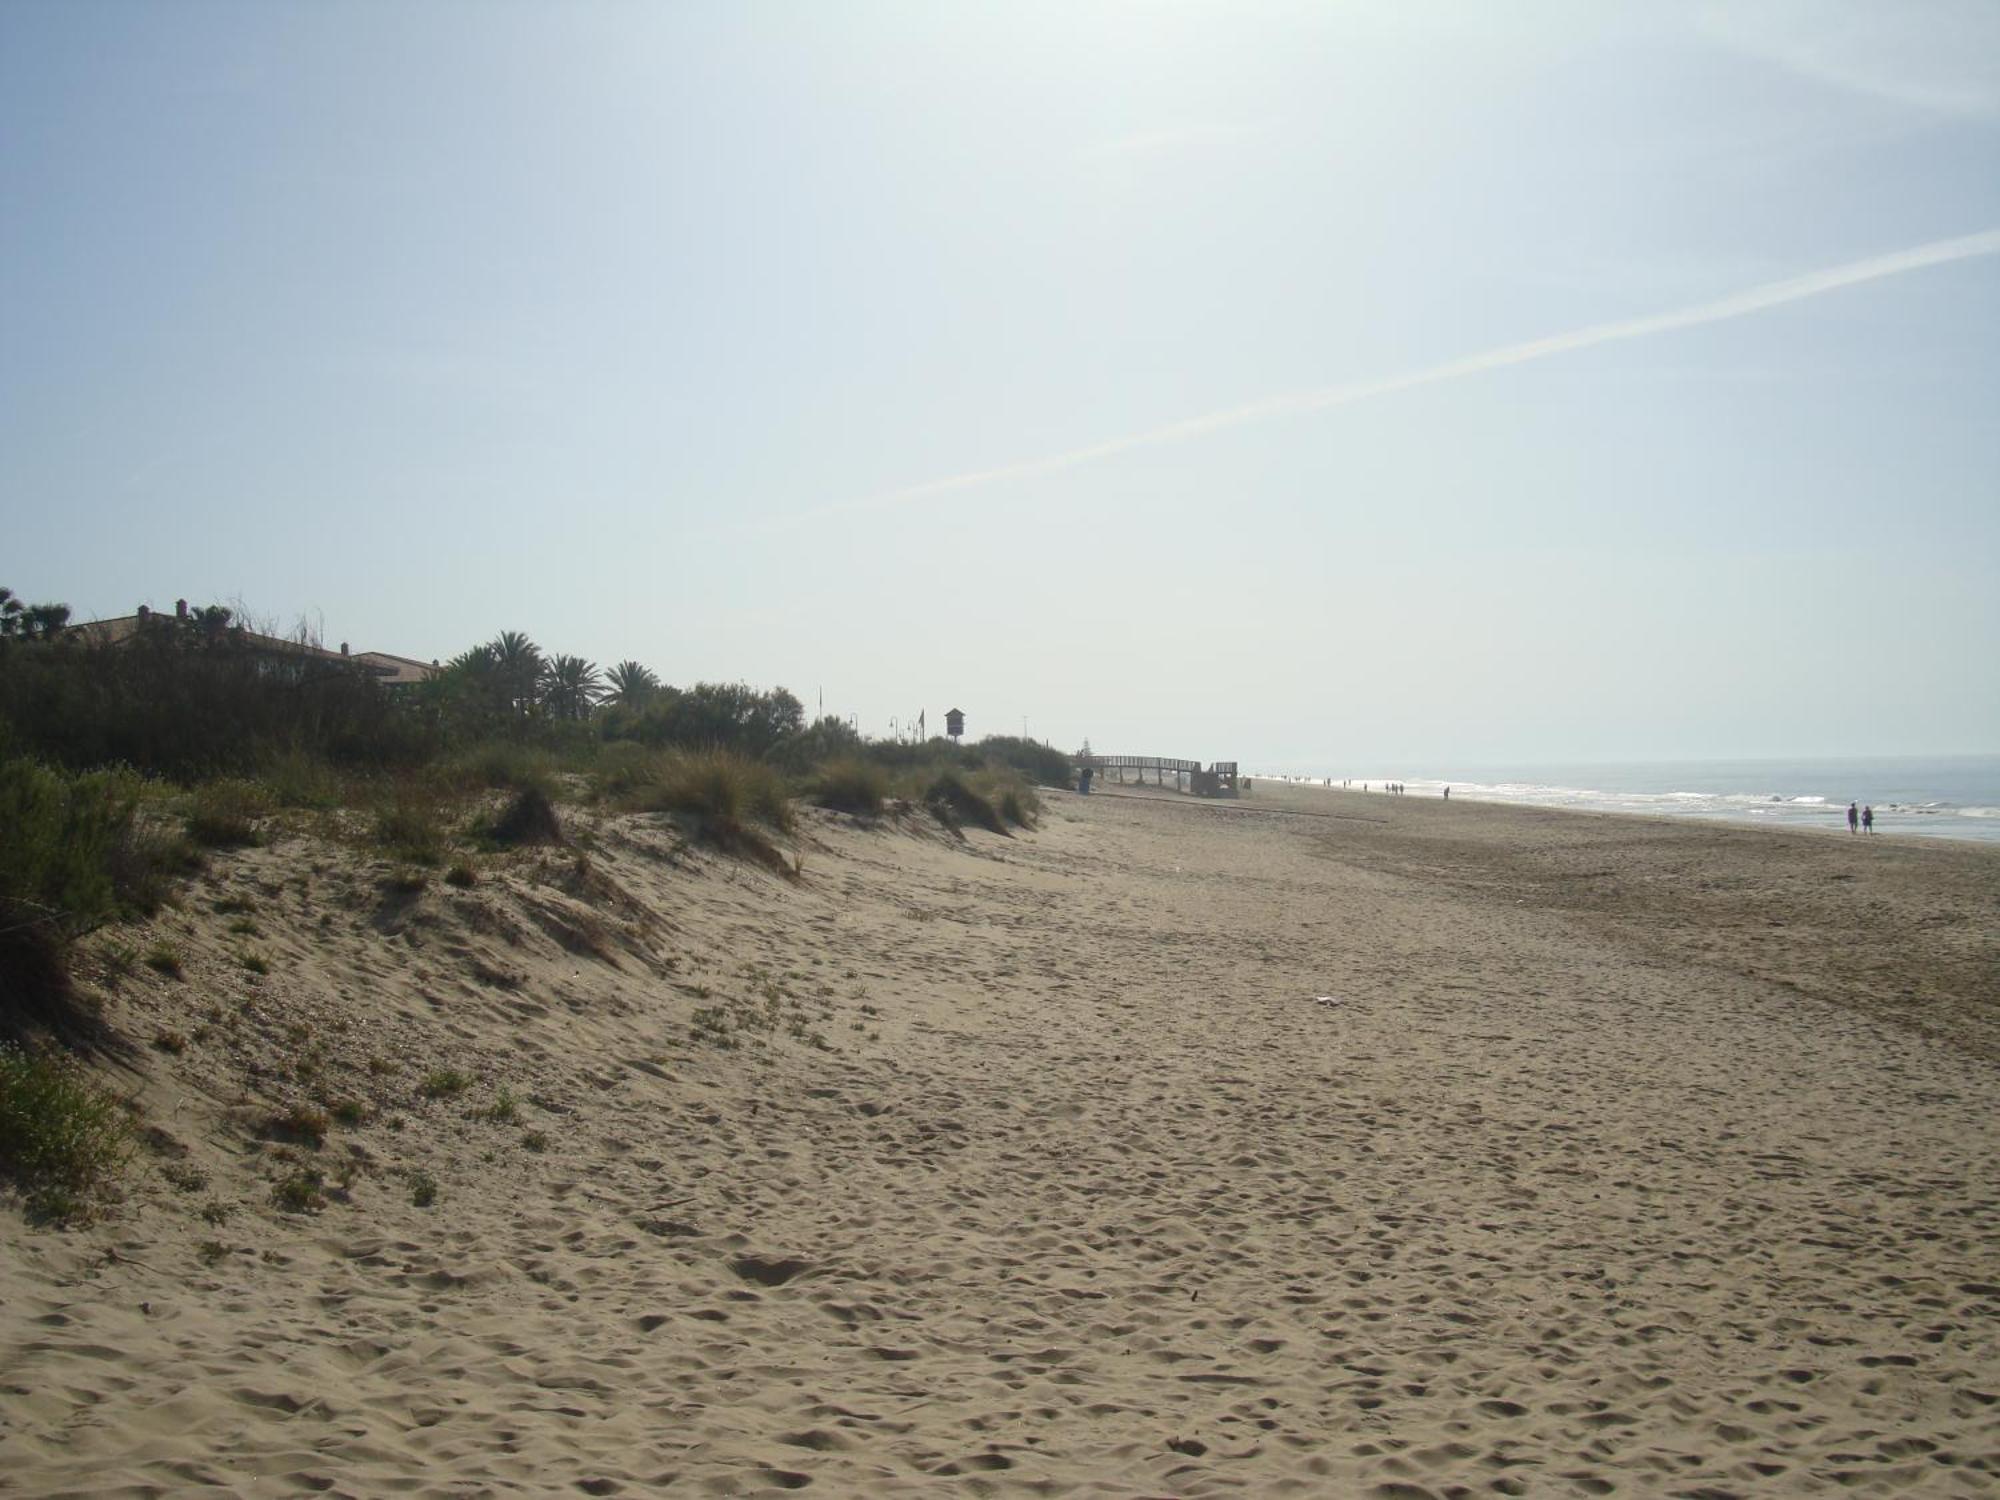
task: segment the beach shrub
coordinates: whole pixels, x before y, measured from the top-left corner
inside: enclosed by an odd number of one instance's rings
[[[817,806],[854,814],[873,816],[881,812],[890,792],[890,779],[883,769],[859,758],[844,757],[822,765],[809,782],[808,796]]]
[[[622,762],[617,769],[615,784],[623,788],[618,800],[629,809],[674,813],[701,838],[724,845],[747,834],[752,822],[787,832],[795,821],[786,784],[772,767],[726,750],[711,749],[660,754],[642,765]]]
[[[455,784],[474,788],[541,792],[545,798],[553,799],[557,791],[557,759],[548,750],[511,740],[485,739],[451,756],[444,765],[444,775]]]
[[[779,774],[767,765],[721,749],[674,753],[663,758],[650,791],[650,806],[673,814],[694,839],[738,856],[749,858],[778,873],[789,873],[783,855],[761,829],[788,831],[795,823],[787,788]]]
[[[267,1123],[267,1132],[276,1138],[298,1142],[317,1149],[322,1146],[332,1123],[326,1111],[311,1104],[297,1104],[272,1116]]]
[[[242,847],[256,843],[255,821],[271,812],[270,801],[265,789],[243,778],[223,778],[198,787],[192,795],[186,822],[187,835],[199,844],[214,848]]]
[[[992,799],[1005,822],[1018,827],[1033,828],[1035,816],[1040,812],[1040,801],[1031,788],[1023,786],[1002,786]]]
[[[316,1212],[326,1207],[327,1201],[324,1193],[325,1177],[319,1168],[301,1168],[274,1184],[272,1192],[273,1200],[281,1210],[293,1213],[305,1213]]]
[[[1005,823],[1012,826],[1033,827],[1033,818],[1041,811],[1041,802],[1032,785],[1021,772],[1005,765],[989,765],[965,778],[969,786],[993,806]]]
[[[325,810],[341,806],[346,799],[346,792],[339,775],[322,759],[299,750],[287,750],[268,758],[260,770],[259,778],[270,799],[279,808]]]
[[[943,737],[933,737],[924,741],[892,740],[867,742],[863,752],[871,762],[906,772],[928,772],[935,774],[948,770],[972,772],[984,764],[977,752]]]
[[[662,754],[633,740],[609,741],[602,747],[591,770],[591,795],[598,800],[623,804],[637,791],[654,779]]]
[[[925,788],[922,799],[942,824],[955,830],[963,823],[969,823],[1007,837],[1008,829],[998,810],[956,770],[945,770],[934,777]]]
[[[141,834],[134,828],[141,785],[127,772],[72,773],[17,758],[0,762],[0,1036],[23,1040],[37,1033],[50,1033],[75,1046],[104,1045],[112,1039],[94,1010],[80,1002],[71,979],[70,960],[74,939],[131,909],[151,909],[163,893],[168,872],[188,853],[182,841]]]
[[[779,741],[766,758],[794,775],[801,775],[821,766],[836,762],[858,760],[865,754],[866,744],[861,735],[844,720],[831,716],[824,716],[812,725]]]
[[[399,778],[377,808],[374,829],[376,841],[394,857],[415,865],[434,866],[443,862],[447,851],[448,837],[438,797],[423,780],[413,777]]]
[[[287,753],[308,752],[338,763],[372,766],[414,765],[434,756],[440,740],[435,723],[392,699],[369,674],[341,660],[318,655],[237,629],[227,609],[214,605],[180,618],[158,614],[119,645],[106,644],[75,628],[50,641],[19,644],[0,657],[0,717],[13,725],[18,749],[77,770],[120,763],[185,783],[258,772],[266,761]]]
[[[654,747],[707,748],[727,750],[749,758],[763,758],[803,730],[804,710],[799,700],[786,689],[757,690],[741,683],[700,683],[686,690],[662,686],[633,707],[614,706],[602,716],[602,731],[606,740],[629,739]]]
[[[428,1073],[420,1086],[420,1091],[424,1097],[435,1099],[453,1097],[470,1087],[474,1080],[469,1074],[457,1069],[438,1069]]]
[[[184,956],[178,946],[167,940],[162,939],[150,945],[142,957],[142,961],[149,967],[166,977],[178,980],[185,977],[185,963]]]
[[[988,736],[977,742],[973,749],[988,765],[1009,767],[1021,773],[1033,783],[1053,787],[1069,786],[1071,759],[1066,753],[1036,741],[1017,736]]]
[[[119,908],[116,874],[122,851],[131,838],[138,793],[137,779],[111,771],[75,776],[21,758],[0,763],[0,898],[25,909],[42,907],[73,936],[114,916]]]
[[[121,1101],[93,1083],[76,1059],[60,1053],[30,1051],[13,1042],[0,1042],[0,1165],[21,1187],[33,1215],[63,1222],[88,1216],[92,1203],[112,1186],[131,1155],[131,1125]]]
[[[527,844],[561,844],[565,842],[560,820],[549,796],[540,786],[525,785],[492,823],[488,831],[494,841],[504,845],[515,846]]]

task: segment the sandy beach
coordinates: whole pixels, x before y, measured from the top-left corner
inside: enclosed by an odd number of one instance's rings
[[[678,1494],[1272,1496],[1991,1494],[2000,1478],[2000,850],[1692,825],[1260,785],[1240,804],[1148,793],[1052,794],[1040,830],[1012,838],[810,813],[794,880],[687,848],[658,819],[565,813],[589,851],[495,856],[474,888],[391,889],[386,867],[302,834],[217,859],[152,930],[186,952],[184,979],[118,966],[100,934],[93,971],[137,1053],[113,1074],[153,1128],[124,1202],[96,1227],[57,1233],[0,1210],[0,1493],[25,1496]],[[286,1138],[273,1112],[316,1099],[335,1116],[322,1145]],[[305,1212],[280,1208],[273,1188],[305,1177]]]

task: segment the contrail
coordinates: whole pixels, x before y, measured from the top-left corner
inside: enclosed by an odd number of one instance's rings
[[[1137,450],[1156,447],[1221,430],[1334,407],[1605,344],[1727,320],[1856,285],[1959,260],[2000,253],[2000,229],[1988,229],[1757,286],[1726,297],[1659,314],[1592,325],[1575,331],[1492,349],[1406,374],[1271,396],[1050,455],[956,474],[802,512],[773,523],[783,525],[850,513],[888,509],[1004,481],[1040,477]]]

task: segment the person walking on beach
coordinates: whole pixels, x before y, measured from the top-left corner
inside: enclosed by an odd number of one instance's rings
[[[1874,818],[1872,805],[1862,807],[1861,822],[1864,833],[1872,836]]]
[[[1847,811],[1847,819],[1851,835],[1856,832],[1858,827],[1858,809],[1855,803],[1851,802]]]
[[[1451,789],[1450,785],[1446,785],[1443,792],[1443,800],[1449,800]]]

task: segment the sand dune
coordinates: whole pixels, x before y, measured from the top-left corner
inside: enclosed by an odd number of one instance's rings
[[[0,1208],[0,1492],[30,1495],[512,1494],[1266,1496],[1984,1494],[2000,1486],[1999,863],[1989,852],[1262,788],[1241,806],[1126,794],[1057,800],[1040,831],[1011,840],[814,816],[797,882],[696,853],[647,819],[603,820],[588,856],[520,855],[470,889],[395,893],[359,858],[301,838],[221,859],[162,926],[190,955],[182,983],[139,970],[116,981],[111,1013],[136,1038],[185,1032],[184,1051],[147,1050],[127,1078],[159,1134],[119,1212],[85,1232],[34,1231]],[[310,1096],[354,1105],[319,1148],[275,1138],[272,1112]],[[325,1206],[281,1212],[271,1185],[318,1169]]]

